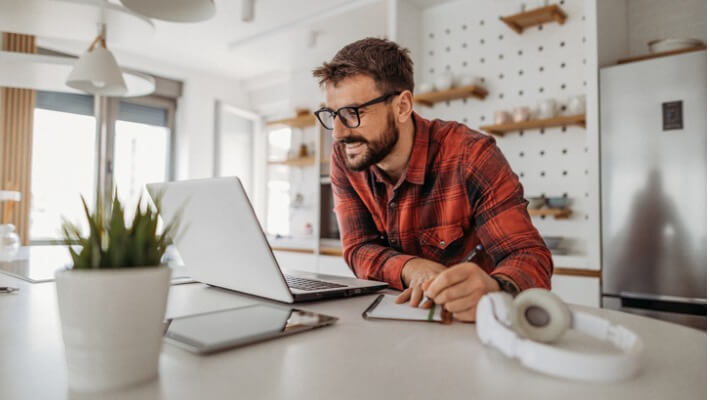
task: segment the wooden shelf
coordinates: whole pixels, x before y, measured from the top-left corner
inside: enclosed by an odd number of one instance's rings
[[[342,256],[343,252],[342,248],[334,247],[321,247],[319,251],[321,255],[338,256]]]
[[[414,96],[415,103],[431,107],[435,104],[441,102],[462,99],[470,97],[475,97],[480,99],[484,99],[488,93],[487,89],[477,85],[470,85],[451,89],[444,91],[437,91],[419,94]]]
[[[556,219],[563,219],[567,218],[572,214],[572,210],[568,208],[543,208],[539,209],[528,209],[529,215],[532,216],[539,216],[543,217],[550,216],[554,217]]]
[[[302,157],[296,158],[280,161],[269,161],[268,164],[271,165],[284,165],[296,167],[306,167],[315,165],[315,156],[308,156],[306,157]]]
[[[267,126],[273,126],[284,125],[289,126],[293,128],[301,128],[310,127],[314,126],[316,122],[316,118],[313,114],[309,112],[310,113],[304,113],[295,117],[291,118],[271,121],[266,122]]]
[[[522,34],[523,30],[529,27],[551,22],[558,22],[560,25],[565,23],[567,16],[565,12],[557,5],[551,5],[504,17],[500,17],[501,20],[513,30],[519,34]]]
[[[665,52],[649,54],[645,55],[632,57],[619,60],[616,64],[622,64],[640,61],[656,58],[669,56],[691,52],[706,50],[706,45],[696,46],[683,49],[669,51]]]
[[[275,251],[291,252],[307,254],[312,254],[314,253],[313,249],[300,248],[288,247],[272,247],[272,250]]]
[[[495,125],[480,126],[480,129],[489,133],[501,136],[508,132],[549,127],[572,125],[578,125],[586,128],[586,116],[584,113],[579,115],[554,117],[554,118],[536,120],[532,120],[515,123],[510,123]]]
[[[582,277],[586,277],[601,278],[601,270],[595,270],[575,268],[555,267],[552,274],[558,275],[571,276]]]

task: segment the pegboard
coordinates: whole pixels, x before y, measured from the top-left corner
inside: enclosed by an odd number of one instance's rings
[[[586,94],[590,86],[587,79],[593,67],[585,56],[593,52],[586,37],[584,1],[555,0],[568,15],[565,24],[549,23],[527,29],[520,35],[506,26],[499,17],[553,3],[542,0],[514,1],[479,0],[449,3],[422,10],[420,53],[416,55],[415,75],[418,83],[433,82],[440,73],[471,74],[490,92],[485,100],[469,99],[439,103],[432,108],[417,106],[416,111],[426,118],[459,121],[476,130],[481,126],[493,124],[495,110],[513,111],[516,106],[529,106],[532,110],[540,100],[551,98],[557,100],[560,115],[567,115],[565,106],[572,97]],[[533,217],[533,222],[543,236],[563,236],[571,254],[583,256],[588,253],[587,240],[594,231],[598,193],[592,179],[597,157],[592,152],[597,148],[589,145],[586,129],[578,126],[569,126],[511,132],[495,139],[524,187],[526,197],[545,195],[549,197],[566,196],[571,199],[572,216],[568,219],[556,220],[550,217]]]

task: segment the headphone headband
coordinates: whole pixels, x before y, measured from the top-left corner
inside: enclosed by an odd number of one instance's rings
[[[477,331],[483,343],[495,347],[508,357],[519,359],[523,366],[550,375],[585,381],[610,382],[627,379],[635,375],[640,366],[643,347],[642,341],[634,332],[620,325],[613,325],[607,320],[588,313],[567,311],[571,317],[570,325],[565,329],[573,329],[600,340],[609,342],[622,351],[617,354],[593,354],[577,352],[530,340],[520,336],[514,331],[516,323],[514,319],[509,318],[510,314],[520,313],[520,310],[510,310],[521,304],[513,304],[511,295],[500,292],[494,292],[482,297],[477,308]],[[551,292],[541,290],[528,296],[534,299],[546,296],[555,296]],[[536,307],[544,307],[546,300],[538,302],[533,301]],[[549,313],[554,310],[544,309]]]

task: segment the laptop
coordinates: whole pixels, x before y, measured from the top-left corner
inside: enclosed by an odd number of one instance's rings
[[[174,242],[192,278],[209,285],[287,303],[291,303],[372,293],[388,287],[387,283],[292,270],[284,274],[273,253],[240,180],[236,177],[225,177],[150,184],[146,185],[150,196],[154,199],[162,194],[160,214],[164,221],[169,221],[181,212],[180,228]]]

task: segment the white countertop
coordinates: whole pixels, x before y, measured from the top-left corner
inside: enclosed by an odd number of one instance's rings
[[[0,273],[0,285],[20,287],[19,293],[0,295],[0,399],[58,399],[73,398],[130,399],[351,399],[377,398],[400,399],[571,399],[704,399],[706,391],[706,332],[655,320],[614,311],[574,306],[623,324],[639,333],[646,345],[645,361],[639,377],[622,383],[601,385],[560,380],[529,371],[480,343],[473,324],[455,323],[449,326],[429,323],[362,320],[361,313],[374,299],[375,295],[303,304],[298,307],[340,317],[339,321],[333,326],[207,356],[198,356],[169,344],[164,345],[160,361],[160,376],[158,380],[126,390],[100,395],[81,395],[67,392],[66,372],[54,283],[32,284]],[[171,317],[234,307],[261,300],[197,284],[172,286],[166,316]],[[609,347],[570,332],[563,339],[562,346],[590,351],[610,351]]]

